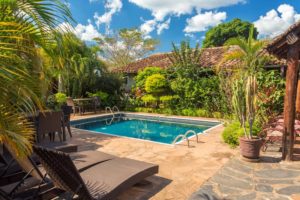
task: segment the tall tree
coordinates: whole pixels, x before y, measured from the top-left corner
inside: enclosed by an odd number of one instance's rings
[[[124,66],[138,59],[142,58],[154,50],[158,43],[158,41],[154,39],[145,39],[142,32],[137,29],[121,29],[119,32],[111,36],[107,36],[103,38],[97,38],[95,39],[99,44],[101,48],[101,54],[111,67],[119,67]]]
[[[203,46],[204,48],[211,47],[222,46],[228,39],[236,37],[241,37],[247,39],[250,32],[251,27],[254,25],[249,22],[240,20],[236,18],[229,22],[225,23],[223,23],[217,26],[212,28],[208,31],[206,33],[205,38],[203,42]],[[254,27],[253,34],[254,39],[256,39],[258,34],[256,27],[255,29]]]

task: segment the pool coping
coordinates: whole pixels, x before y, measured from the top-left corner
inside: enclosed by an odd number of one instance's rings
[[[151,117],[162,118],[173,119],[177,119],[195,121],[209,122],[216,123],[220,123],[207,129],[202,132],[196,133],[196,135],[192,135],[187,138],[188,139],[183,139],[178,142],[169,144],[167,143],[158,142],[154,141],[136,138],[131,137],[123,136],[95,131],[88,130],[77,128],[76,128],[71,125],[73,129],[86,131],[95,134],[99,134],[111,136],[116,137],[132,139],[140,141],[143,141],[153,143],[166,145],[174,147],[178,144],[185,142],[185,141],[193,138],[197,135],[205,135],[210,131],[220,126],[224,125],[225,124],[221,121],[214,119],[211,120],[206,118],[198,118],[200,119],[178,116],[170,116],[155,114],[142,113],[126,112],[118,112],[114,114],[122,114],[137,115]],[[103,113],[105,114],[93,115],[79,119],[75,119],[71,120],[71,123],[74,122],[87,120],[93,118],[98,118],[112,115],[112,113]]]

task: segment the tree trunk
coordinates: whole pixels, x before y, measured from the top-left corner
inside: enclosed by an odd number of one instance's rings
[[[282,159],[286,160],[287,161],[291,161],[293,156],[294,134],[295,111],[295,105],[297,88],[298,74],[298,69],[299,47],[299,43],[297,42],[289,46],[287,58],[287,62],[286,87],[286,92],[284,102],[284,132],[282,142]]]
[[[61,73],[58,77],[58,92],[64,92],[64,89],[62,76]]]

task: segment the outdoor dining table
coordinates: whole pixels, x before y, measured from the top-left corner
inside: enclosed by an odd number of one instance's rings
[[[83,114],[84,112],[84,108],[88,105],[94,105],[94,98],[75,98],[77,99],[73,99],[74,103],[79,106],[83,109]]]

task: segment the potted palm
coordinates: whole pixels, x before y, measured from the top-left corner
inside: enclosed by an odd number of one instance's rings
[[[257,83],[256,76],[259,70],[261,70],[269,58],[263,54],[261,54],[261,50],[265,47],[266,42],[261,40],[255,40],[254,35],[254,27],[252,27],[249,33],[248,39],[243,38],[239,37],[229,39],[225,44],[229,46],[235,45],[236,49],[227,53],[224,57],[221,63],[222,64],[227,61],[231,60],[238,60],[237,68],[229,69],[233,82],[232,87],[232,106],[237,119],[239,120],[240,124],[244,131],[244,136],[239,139],[240,147],[242,156],[249,159],[258,159],[262,140],[254,136],[253,131],[253,126],[255,121],[255,117],[257,109],[256,100],[257,102]]]
[[[244,131],[244,136],[240,137],[239,141],[240,145],[240,151],[242,156],[248,159],[255,160],[259,159],[260,150],[262,143],[262,139],[254,136],[253,131],[253,126],[255,119],[256,109],[257,87],[256,77],[253,75],[248,75],[250,76],[243,77],[235,81],[233,85],[233,90],[232,105],[234,109],[236,115]]]

